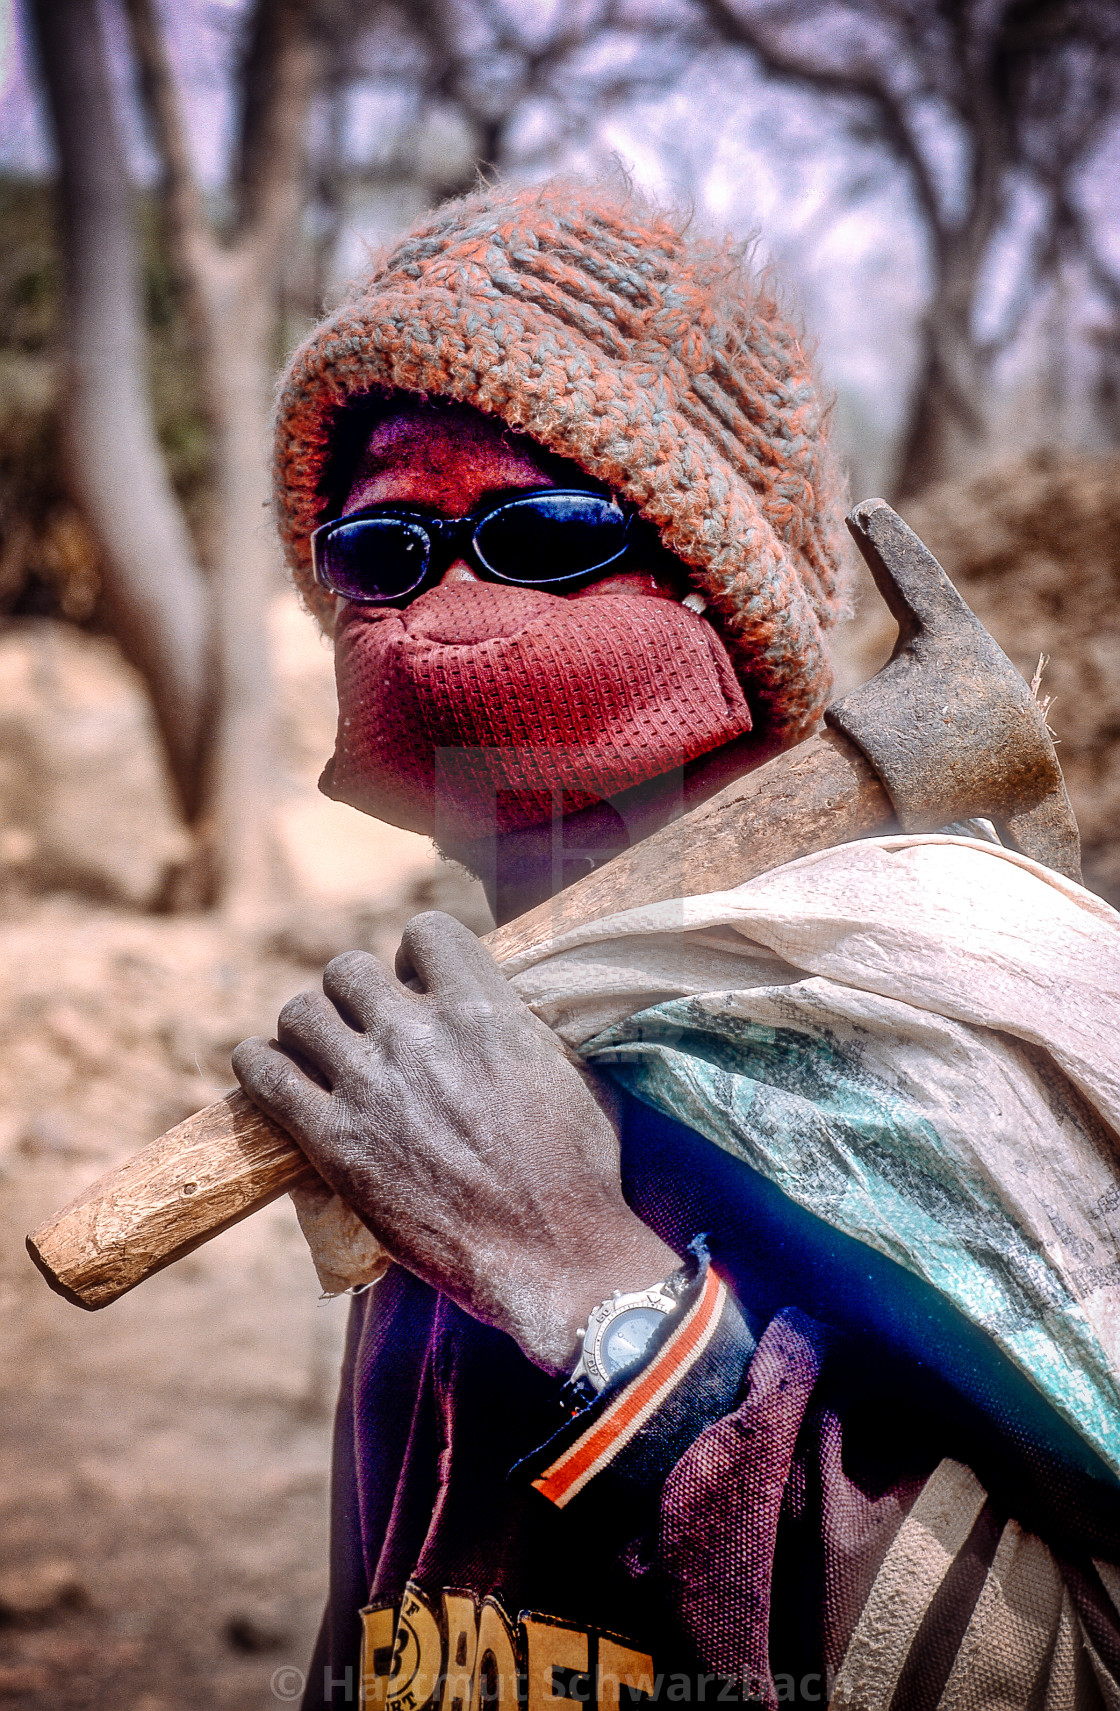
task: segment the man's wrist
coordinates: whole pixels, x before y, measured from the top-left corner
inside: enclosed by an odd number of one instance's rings
[[[566,1268],[563,1276],[552,1278],[541,1304],[543,1311],[530,1315],[514,1334],[529,1359],[552,1375],[568,1377],[580,1355],[582,1331],[592,1310],[616,1291],[628,1292],[648,1287],[671,1275],[682,1263],[681,1257],[627,1209],[626,1214],[608,1229],[598,1229],[593,1249],[580,1253],[577,1262]]]

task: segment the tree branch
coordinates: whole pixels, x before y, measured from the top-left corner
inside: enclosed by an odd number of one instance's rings
[[[214,242],[192,160],[175,79],[166,50],[163,32],[154,9],[154,0],[123,0],[148,128],[161,167],[163,212],[168,243],[181,292],[192,344],[202,360],[208,346],[207,311],[202,285],[202,272],[214,253]]]
[[[1120,272],[1114,271],[1101,255],[1096,238],[1083,211],[1068,193],[1062,200],[1061,214],[1076,243],[1077,250],[1085,264],[1093,285],[1108,302],[1117,320],[1117,337],[1120,341]]]
[[[250,21],[242,66],[243,95],[236,179],[238,210],[233,239],[235,248],[253,247],[259,252],[265,272],[271,272],[279,260],[302,208],[306,159],[306,121],[311,99],[324,70],[325,42],[317,27],[315,0],[256,0]]]
[[[702,14],[720,41],[743,48],[752,54],[765,74],[823,95],[861,102],[873,113],[881,138],[908,173],[921,212],[935,247],[941,245],[947,232],[935,181],[910,124],[903,101],[886,83],[877,67],[866,61],[858,67],[835,67],[822,64],[785,46],[758,19],[745,17],[729,0],[698,0]]]

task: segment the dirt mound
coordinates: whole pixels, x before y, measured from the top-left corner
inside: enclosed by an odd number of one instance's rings
[[[175,892],[174,874],[191,853],[191,843],[176,813],[154,721],[141,681],[112,640],[49,618],[0,620],[0,896],[13,908],[19,899],[62,891],[100,903],[151,910]],[[276,595],[268,612],[267,633],[274,679],[273,836],[283,895],[349,907],[391,897],[423,871],[438,886],[440,864],[426,838],[378,822],[319,793],[316,782],[333,745],[337,713],[331,652],[291,591]]]
[[[10,621],[0,636],[0,875],[39,891],[61,889],[142,908],[157,900],[171,870],[189,855],[189,841],[176,816],[146,696],[113,642],[54,621]]]
[[[1098,458],[1034,455],[967,482],[933,488],[907,509],[907,519],[951,575],[956,586],[1022,673],[1030,679],[1040,654],[1049,656],[1042,689],[1054,698],[1048,718],[1058,738],[1058,753],[1081,830],[1086,884],[1120,906],[1120,456]]]

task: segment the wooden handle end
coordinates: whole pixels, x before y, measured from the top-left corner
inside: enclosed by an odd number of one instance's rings
[[[26,1238],[28,1253],[51,1287],[66,1300],[91,1312],[107,1305],[150,1276],[300,1183],[318,1180],[315,1172],[284,1130],[261,1113],[238,1091],[178,1125],[116,1170],[97,1180]]]
[[[85,1299],[61,1280],[44,1257],[38,1245],[38,1239],[49,1226],[45,1225],[25,1238],[25,1247],[31,1259],[46,1281],[49,1287],[70,1304],[88,1311],[95,1311],[103,1302]]]

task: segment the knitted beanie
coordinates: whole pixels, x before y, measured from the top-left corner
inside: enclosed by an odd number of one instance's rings
[[[826,448],[826,414],[803,344],[766,281],[751,278],[737,249],[687,234],[682,223],[648,209],[634,193],[607,192],[562,180],[529,189],[490,188],[444,206],[415,225],[294,353],[279,398],[274,473],[278,525],[295,580],[309,606],[329,628],[334,600],[312,578],[309,536],[329,512],[325,481],[338,417],[354,397],[381,389],[459,400],[492,415],[602,481],[656,527],[667,549],[686,565],[746,689],[756,726],[788,744],[812,730],[828,697],[831,676],[822,634],[843,612],[838,483]]]

